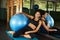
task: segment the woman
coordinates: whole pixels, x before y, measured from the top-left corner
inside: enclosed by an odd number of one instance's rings
[[[48,31],[58,31],[55,29],[49,29],[50,27],[46,20],[45,19],[47,15],[47,12],[43,11],[44,10],[39,10],[41,15],[41,19],[43,23],[44,24],[42,24],[44,28]],[[31,19],[35,18],[33,17],[35,16],[30,16],[32,15],[24,14]],[[37,16],[38,16],[38,15],[37,14]],[[48,25],[45,25],[46,24]],[[47,27],[46,28],[46,26],[47,26]]]
[[[45,19],[47,15],[49,15],[47,12],[43,11],[41,12],[42,18],[42,25],[45,30],[50,34],[53,34],[60,35],[60,29],[59,29],[55,27],[51,28],[50,26]]]
[[[32,16],[25,14],[27,17],[31,18],[30,23],[29,21],[28,27],[23,28],[20,30],[16,32],[11,31],[8,33],[12,33],[14,37],[18,37],[19,35],[23,36],[27,38],[32,38],[34,36],[32,34],[36,33],[36,31],[37,33],[42,23],[40,19],[41,15],[40,16],[40,12],[41,11],[37,10],[36,9],[35,14],[36,15]]]
[[[50,29],[50,26],[45,19],[48,14],[46,12],[42,10],[41,14],[42,16],[41,21],[42,19],[43,24],[42,22],[42,26],[47,30],[45,31],[58,31],[55,29]]]

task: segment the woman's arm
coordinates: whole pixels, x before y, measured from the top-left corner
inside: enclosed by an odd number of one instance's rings
[[[49,28],[50,28],[50,24],[49,26],[48,22],[46,26]],[[40,19],[43,21],[45,21],[45,19],[43,18]],[[44,22],[44,24],[45,24],[45,23]]]
[[[23,13],[24,15],[31,19],[35,18],[33,16],[26,13]]]
[[[50,28],[50,26],[51,25],[47,24],[47,27]]]
[[[38,31],[41,26],[42,22],[40,20],[38,25],[37,28],[33,29],[35,30],[25,32],[25,34],[32,33],[34,33]],[[34,27],[32,26],[36,27],[35,25],[29,25],[30,27]]]
[[[58,31],[55,29],[51,29],[46,25],[44,21],[43,20],[42,24],[44,28],[48,31]]]
[[[29,18],[32,19],[35,17],[24,12],[19,12],[17,13],[23,14]]]

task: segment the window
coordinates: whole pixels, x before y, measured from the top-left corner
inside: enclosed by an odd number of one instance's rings
[[[57,3],[56,10],[56,11],[60,11],[60,3]]]
[[[48,2],[48,11],[53,11],[53,2]]]
[[[23,0],[23,7],[30,9],[30,0]]]
[[[47,2],[46,1],[38,0],[34,0],[34,6],[35,4],[39,5],[39,9],[46,10],[46,6]]]

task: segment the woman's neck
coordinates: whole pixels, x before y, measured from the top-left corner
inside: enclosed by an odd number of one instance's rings
[[[40,19],[38,18],[34,18],[35,21],[38,21]]]

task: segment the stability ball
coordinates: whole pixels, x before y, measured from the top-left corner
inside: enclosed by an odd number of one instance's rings
[[[13,31],[17,31],[21,29],[27,25],[28,23],[28,18],[23,14],[15,14],[15,15],[11,17],[10,22],[10,27]]]
[[[33,9],[38,10],[39,8],[39,7],[36,3],[33,7]]]
[[[51,27],[55,26],[54,25],[54,21],[52,17],[48,14],[46,18],[45,18],[47,22],[50,26]]]

